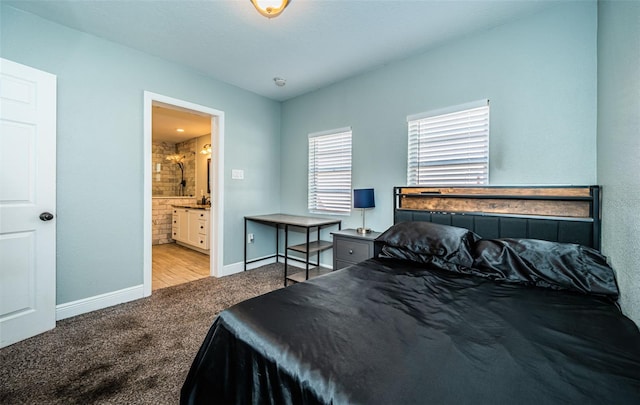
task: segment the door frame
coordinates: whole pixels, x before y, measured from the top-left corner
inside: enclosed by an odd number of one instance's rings
[[[152,105],[154,101],[172,105],[211,115],[211,125],[212,165],[211,169],[215,173],[210,177],[211,201],[211,218],[209,222],[210,248],[210,275],[217,277],[221,275],[223,268],[223,228],[224,214],[222,192],[224,188],[224,131],[225,127],[224,112],[201,105],[186,101],[150,92],[144,90],[144,139],[143,148],[144,176],[143,189],[144,195],[143,202],[144,206],[143,221],[143,286],[144,296],[150,296],[152,292],[152,127]]]

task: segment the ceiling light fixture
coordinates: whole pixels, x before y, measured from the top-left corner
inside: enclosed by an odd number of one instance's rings
[[[251,2],[259,13],[264,16],[268,18],[273,18],[279,16],[284,10],[287,6],[290,0],[251,0]]]
[[[284,87],[286,83],[286,80],[283,78],[278,77],[274,77],[273,79],[276,86],[280,87]]]
[[[181,133],[185,131],[183,128],[176,128],[176,131]]]

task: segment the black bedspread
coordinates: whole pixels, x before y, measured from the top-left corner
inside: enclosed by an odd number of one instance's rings
[[[181,393],[181,403],[364,404],[541,404],[559,403],[580,404],[640,404],[640,335],[635,324],[621,314],[615,303],[604,297],[495,281],[467,274],[458,274],[391,259],[372,259],[358,265],[246,301],[221,313],[210,330],[194,362]]]

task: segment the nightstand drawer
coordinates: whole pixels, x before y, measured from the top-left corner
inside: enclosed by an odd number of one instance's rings
[[[346,229],[332,232],[333,238],[333,269],[336,270],[358,263],[373,257],[375,248],[374,241],[381,233],[379,232],[371,232],[364,234],[360,234],[354,229]]]
[[[363,261],[371,257],[370,246],[371,246],[370,242],[345,239],[342,239],[338,245],[335,253],[336,255],[336,260],[345,261],[356,263]]]

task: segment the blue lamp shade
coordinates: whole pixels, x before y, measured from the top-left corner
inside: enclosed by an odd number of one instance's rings
[[[354,208],[375,208],[374,188],[369,188],[367,189],[353,189],[353,196]]]

